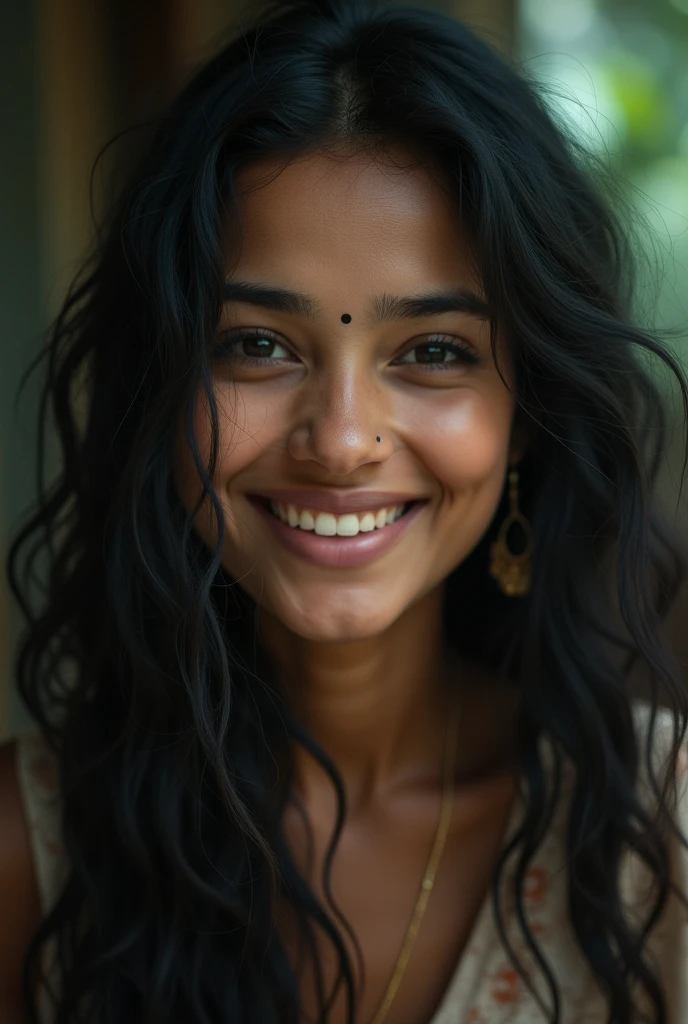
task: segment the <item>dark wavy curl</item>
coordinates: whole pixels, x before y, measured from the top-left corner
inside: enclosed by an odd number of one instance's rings
[[[357,989],[339,926],[348,927],[331,899],[325,908],[296,870],[279,825],[289,786],[290,743],[303,743],[321,760],[338,792],[339,814],[325,869],[326,882],[345,813],[343,786],[334,765],[287,709],[255,630],[255,606],[221,567],[222,508],[211,484],[218,438],[208,351],[221,308],[227,226],[239,236],[237,173],[254,161],[341,146],[377,154],[395,144],[442,169],[473,238],[495,333],[501,324],[514,347],[517,406],[530,440],[521,468],[521,505],[534,534],[533,587],[522,601],[503,597],[486,570],[488,549],[508,508],[505,496],[483,538],[448,580],[445,622],[448,643],[506,674],[526,695],[518,724],[528,802],[522,828],[500,860],[492,891],[494,908],[506,857],[518,857],[514,880],[520,922],[552,991],[551,1022],[561,1021],[561,994],[523,915],[522,883],[551,817],[537,739],[547,733],[556,745],[557,784],[563,752],[577,767],[567,852],[569,912],[580,948],[608,995],[610,1023],[636,1020],[631,988],[637,980],[664,1023],[665,997],[643,950],[646,933],[626,923],[615,882],[623,854],[634,849],[657,877],[656,920],[672,888],[662,817],[672,820],[675,786],[655,780],[648,742],[643,755],[663,814],[651,821],[635,794],[642,751],[633,727],[630,670],[636,662],[649,672],[652,706],[672,709],[676,757],[688,714],[685,681],[660,629],[686,571],[685,551],[656,501],[654,484],[666,447],[665,395],[647,366],[650,355],[678,381],[688,423],[688,383],[666,340],[633,324],[630,234],[589,158],[554,119],[540,91],[460,22],[426,9],[353,0],[272,1],[194,76],[154,129],[138,167],[68,296],[34,369],[47,367],[40,414],[39,500],[9,549],[8,578],[27,620],[17,659],[18,693],[59,759],[70,874],[59,901],[40,926],[26,957],[23,984],[34,1022],[39,956],[46,939],[56,939],[62,982],[55,1000],[55,1024],[183,1024],[297,1022],[300,1006],[295,978],[273,925],[273,897],[279,892],[293,905],[314,958],[324,1022],[334,993],[326,994],[313,937],[320,928],[336,952],[352,1023]],[[202,545],[172,486],[174,425],[180,412],[220,531],[215,552]],[[200,386],[208,394],[215,442],[209,465],[203,465],[193,433],[191,408]],[[62,464],[49,484],[44,469],[54,423]]]

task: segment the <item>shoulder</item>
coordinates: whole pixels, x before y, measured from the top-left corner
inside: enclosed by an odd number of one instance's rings
[[[657,707],[652,722],[652,704],[645,699],[636,699],[633,703],[633,713],[637,738],[640,746],[641,762],[644,761],[645,748],[651,732],[651,742],[650,746],[651,762],[655,773],[663,773],[667,771],[674,773],[680,778],[684,775],[687,765],[686,760],[688,756],[688,728],[681,744],[677,764],[669,764],[674,737],[674,729],[678,730],[680,723],[676,721],[673,712],[665,707]]]
[[[645,745],[650,738],[650,757],[657,785],[661,790],[666,779],[676,783],[675,792],[672,783],[669,802],[674,828],[666,832],[670,879],[672,885],[661,913],[648,938],[648,948],[657,964],[668,1002],[668,1021],[688,1021],[688,976],[686,972],[688,953],[688,731],[682,741],[677,758],[673,760],[674,728],[678,737],[680,721],[675,722],[673,711],[662,707],[656,709],[652,731],[650,736],[652,705],[646,700],[639,701],[634,704],[634,714],[640,743],[641,763],[641,794],[643,803],[651,812],[656,806],[656,799],[645,768]],[[657,909],[649,902],[656,897],[654,876],[637,852],[627,858],[621,886],[626,911],[638,927],[645,927],[648,912]]]
[[[645,810],[656,820],[658,794],[663,793],[669,817],[662,824],[670,827],[665,830],[672,882],[677,886],[684,898],[688,899],[688,728],[675,757],[673,748],[680,732],[681,723],[667,707],[657,707],[654,712],[651,703],[645,700],[635,700],[633,709],[639,753],[638,798]],[[635,857],[628,873],[628,887],[647,892],[651,879],[648,866]],[[676,928],[680,919],[682,947],[688,956],[688,916],[688,906],[676,917]],[[647,752],[654,779],[650,778],[647,761]],[[688,1001],[688,984],[685,995]]]
[[[22,963],[27,946],[42,916],[40,896],[35,871],[29,827],[17,767],[20,741],[15,739],[0,745],[0,906],[2,910],[0,917],[0,1019],[18,1023],[23,1019],[19,1013],[19,997]]]
[[[675,760],[673,746],[679,735],[681,722],[667,707],[657,707],[654,711],[651,703],[644,699],[636,699],[633,703],[633,713],[638,744],[639,764],[638,793],[646,807],[652,809],[656,801],[655,787],[661,789],[667,779],[676,783],[676,803],[673,809],[675,824],[685,832],[688,828],[688,727],[681,742]],[[647,760],[648,751],[654,782],[650,779]]]

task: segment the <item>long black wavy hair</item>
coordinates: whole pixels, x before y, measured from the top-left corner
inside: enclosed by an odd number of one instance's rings
[[[272,922],[276,893],[292,905],[313,958],[323,1021],[336,991],[345,988],[349,1022],[354,1022],[357,990],[336,904],[319,902],[291,858],[279,824],[289,789],[290,744],[303,743],[321,761],[336,788],[340,809],[325,865],[325,886],[346,811],[337,769],[286,706],[254,627],[256,606],[220,565],[224,518],[211,482],[219,437],[209,352],[222,304],[227,230],[239,233],[236,180],[241,169],[267,156],[285,158],[341,144],[373,153],[395,144],[442,167],[472,238],[490,310],[493,345],[500,324],[514,348],[516,407],[530,438],[520,469],[520,503],[534,530],[533,584],[527,597],[505,598],[487,572],[488,550],[508,509],[505,494],[484,537],[447,580],[444,622],[447,642],[523,687],[518,725],[528,803],[521,828],[501,857],[492,890],[495,908],[504,863],[517,857],[514,884],[520,924],[553,994],[550,1021],[561,1021],[561,994],[523,914],[522,883],[553,813],[537,741],[545,733],[554,741],[557,800],[562,753],[576,764],[568,843],[568,908],[581,950],[608,996],[610,1022],[636,1020],[632,988],[638,981],[661,1023],[666,1020],[665,996],[644,951],[646,933],[626,922],[616,881],[624,852],[638,852],[659,885],[651,926],[674,888],[665,841],[677,799],[671,776],[660,782],[634,730],[630,670],[637,663],[648,672],[652,707],[672,709],[675,761],[686,727],[688,698],[679,665],[662,635],[662,622],[686,573],[685,550],[655,498],[655,481],[666,452],[666,395],[650,362],[677,381],[688,423],[688,382],[665,337],[635,325],[630,232],[586,155],[555,120],[538,88],[459,21],[430,10],[369,0],[273,0],[192,78],[154,129],[132,177],[67,298],[34,369],[44,366],[38,502],[11,545],[7,574],[27,621],[16,661],[18,693],[58,758],[69,876],[58,902],[41,924],[25,958],[23,986],[34,1021],[41,949],[56,940],[62,983],[55,995],[55,1023],[284,1024],[300,1019],[295,976]],[[219,541],[215,551],[202,544],[172,485],[174,427],[181,413],[207,498],[216,512]],[[206,466],[193,435],[193,406],[199,387],[207,394],[215,440]],[[314,940],[318,928],[333,946],[339,966],[336,989],[326,992]],[[661,812],[655,819],[640,805],[635,788],[644,756]],[[46,460],[57,431],[60,470],[47,481]]]

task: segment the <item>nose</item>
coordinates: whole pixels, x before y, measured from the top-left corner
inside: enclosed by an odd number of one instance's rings
[[[316,461],[333,476],[346,476],[365,463],[386,461],[392,451],[391,430],[384,427],[388,417],[385,400],[379,389],[369,376],[350,367],[332,373],[323,381],[313,387],[313,392],[302,404],[296,421],[290,431],[287,448],[290,454],[297,461]]]

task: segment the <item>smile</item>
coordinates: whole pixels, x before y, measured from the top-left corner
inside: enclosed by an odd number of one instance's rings
[[[393,523],[408,511],[413,502],[408,502],[388,507],[383,507],[375,511],[369,510],[359,513],[349,513],[340,515],[316,510],[302,509],[292,504],[287,505],[270,500],[268,506],[272,514],[292,528],[311,531],[320,536],[354,537],[361,533],[365,533],[385,528]]]
[[[270,499],[251,496],[248,500],[269,528],[270,534],[278,539],[282,547],[309,563],[330,568],[354,568],[366,565],[390,550],[423,512],[429,500],[413,501],[373,511],[336,516],[331,513],[292,507],[290,522],[290,506],[283,506],[280,515],[280,503],[274,503]]]

